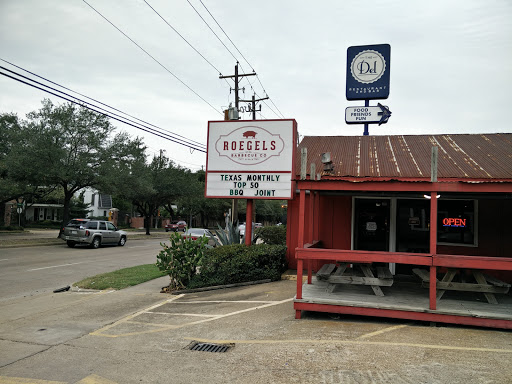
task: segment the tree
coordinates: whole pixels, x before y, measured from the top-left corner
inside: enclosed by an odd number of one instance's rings
[[[187,194],[183,195],[178,201],[181,211],[191,217],[199,214],[201,218],[201,226],[206,228],[209,221],[212,218],[223,223],[224,213],[228,211],[231,206],[230,200],[222,199],[205,198],[204,194],[205,188],[205,171],[198,171],[195,173],[190,173],[187,175],[188,179],[188,189]]]
[[[44,99],[40,110],[29,113],[27,122],[20,124],[17,145],[11,148],[7,161],[9,177],[32,186],[58,187],[62,189],[64,196],[63,224],[69,220],[70,204],[73,195],[82,188],[89,187],[97,188],[105,184],[108,177],[112,177],[113,169],[123,169],[129,163],[140,157],[144,150],[140,139],[131,140],[124,132],[112,137],[114,129],[107,117],[71,103],[55,106],[50,100]],[[123,177],[119,173],[116,177]]]
[[[20,122],[16,114],[0,114],[0,204],[3,204],[18,197],[23,196],[25,189],[24,183],[14,179],[14,174],[9,164],[12,156],[12,148],[16,148],[17,144],[16,142],[21,128]]]
[[[164,155],[164,151],[160,151],[159,155],[153,157],[151,163],[147,164],[142,158],[132,164],[130,169],[121,183],[119,180],[113,182],[115,194],[119,198],[131,201],[135,208],[144,218],[144,226],[146,230],[146,234],[150,235],[151,218],[156,216],[160,208],[165,207],[172,212],[171,204],[190,192],[190,187],[187,175],[188,171],[176,165]],[[126,188],[127,183],[131,188]]]

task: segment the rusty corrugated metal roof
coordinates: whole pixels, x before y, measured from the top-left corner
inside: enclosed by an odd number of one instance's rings
[[[305,136],[300,144],[296,156],[296,174],[300,176],[300,149],[306,146],[308,153],[307,173],[310,174],[310,163],[315,162],[317,172],[322,172],[321,153],[330,152],[334,168],[332,176],[339,177],[412,178],[430,178],[431,156],[431,146],[438,146],[438,178],[477,179],[512,179],[512,134],[506,133],[496,134],[464,134],[373,136]]]

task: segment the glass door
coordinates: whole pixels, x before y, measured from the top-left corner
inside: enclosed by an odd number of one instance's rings
[[[355,198],[354,225],[354,250],[382,251],[389,252],[390,210],[390,199]]]

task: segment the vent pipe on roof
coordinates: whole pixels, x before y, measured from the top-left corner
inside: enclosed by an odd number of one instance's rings
[[[327,153],[322,153],[321,157],[321,161],[324,165],[323,175],[330,175],[334,169],[334,167],[331,160],[331,153],[329,152],[325,152]]]

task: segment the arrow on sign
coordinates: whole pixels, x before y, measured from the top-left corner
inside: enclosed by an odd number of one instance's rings
[[[388,120],[392,113],[391,112],[387,106],[384,106],[379,103],[378,102],[378,107],[381,108],[382,112],[379,112],[378,115],[381,116],[382,116],[378,124],[379,126],[382,124],[387,123]]]
[[[392,113],[387,106],[382,105],[378,102],[378,106],[370,106],[366,107],[364,106],[350,107],[346,108],[346,124],[377,124],[379,125],[387,123]]]

